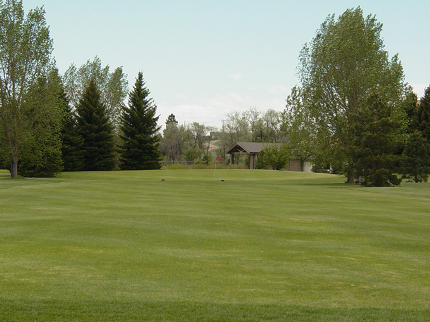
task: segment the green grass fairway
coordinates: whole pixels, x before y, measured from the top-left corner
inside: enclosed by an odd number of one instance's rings
[[[344,184],[345,178],[334,175],[255,170],[217,170],[213,169],[68,173],[49,179],[11,179],[0,175],[0,321],[305,321],[430,321],[430,184],[405,184],[394,188],[365,188]]]

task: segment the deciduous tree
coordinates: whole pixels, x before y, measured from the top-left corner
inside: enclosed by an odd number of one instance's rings
[[[18,162],[25,151],[33,144],[32,140],[36,135],[33,131],[33,113],[28,113],[28,109],[24,106],[25,100],[29,100],[29,91],[32,86],[36,86],[37,81],[47,76],[54,66],[51,54],[53,49],[48,27],[45,20],[45,12],[43,7],[30,10],[26,16],[23,9],[22,1],[8,0],[0,2],[0,131],[0,142],[4,152],[11,161],[11,177],[16,179],[18,172]]]
[[[301,84],[300,91],[302,106],[296,113],[303,113],[310,118],[320,156],[324,162],[341,165],[344,169],[351,166],[350,162],[355,162],[350,153],[351,134],[354,130],[354,126],[349,119],[365,107],[368,96],[373,90],[377,90],[381,99],[394,108],[398,108],[406,89],[402,67],[397,56],[389,59],[387,51],[385,51],[381,35],[382,25],[373,15],[363,16],[363,10],[359,7],[354,9],[348,9],[336,20],[334,15],[328,16],[310,43],[305,44],[300,54],[299,76]]]
[[[115,126],[118,126],[119,117],[123,103],[127,95],[128,89],[127,75],[124,74],[122,67],[118,67],[111,73],[109,64],[103,67],[99,57],[95,57],[93,61],[89,60],[84,64],[78,68],[73,63],[64,74],[63,79],[66,94],[72,107],[76,108],[83,93],[88,84],[91,79],[94,79],[100,92],[101,101],[106,107],[108,115]]]
[[[54,176],[63,170],[63,164],[61,152],[61,133],[63,126],[63,122],[65,115],[65,103],[61,96],[62,92],[61,82],[57,70],[53,69],[47,78],[43,77],[39,78],[36,83],[31,86],[25,95],[22,106],[26,113],[28,121],[29,129],[26,148],[22,153],[20,163],[19,174],[24,176],[39,177],[49,177]]]

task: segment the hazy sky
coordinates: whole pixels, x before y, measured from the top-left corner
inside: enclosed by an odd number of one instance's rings
[[[347,0],[331,1],[304,0],[298,1],[276,0],[124,0],[120,1],[100,0],[23,0],[25,11],[43,5],[54,43],[54,55],[61,74],[74,62],[78,67],[97,56],[101,59],[103,66],[109,65],[112,71],[119,66],[123,66],[131,88],[139,71],[143,72],[146,83],[156,104],[161,125],[172,112],[180,123],[197,121],[206,125],[220,126],[227,113],[234,110],[241,111],[254,107],[263,112],[268,109],[283,110],[286,98],[291,88],[298,83],[296,72],[299,52],[304,43],[311,41],[316,31],[328,15],[334,13],[338,16],[346,10],[360,5],[365,15],[373,13],[384,26],[382,34],[386,49],[391,57],[397,52],[404,68],[406,81],[411,84],[419,97],[423,96],[424,88],[430,84],[430,35],[430,0],[411,1],[393,0],[351,1]]]

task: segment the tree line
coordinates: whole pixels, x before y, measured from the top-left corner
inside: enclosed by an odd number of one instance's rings
[[[124,169],[158,169],[160,157],[156,107],[145,84],[142,73],[138,74],[133,90],[128,95],[128,104],[123,103],[128,91],[126,77],[120,67],[111,73],[108,66],[102,67],[98,57],[78,68],[73,63],[63,76],[59,75],[52,57],[53,45],[45,19],[44,7],[31,10],[25,15],[21,1],[9,0],[0,2],[0,160],[3,166],[10,169],[12,178],[19,176],[53,176],[62,171],[93,170],[111,170],[117,167]]]
[[[30,10],[25,16],[21,1],[7,0],[0,3],[0,162],[11,170],[11,176],[53,176],[61,171],[131,169],[159,169],[161,159],[169,161],[189,160],[207,163],[216,158],[227,161],[226,151],[239,141],[268,142],[279,143],[264,148],[256,165],[261,168],[282,168],[290,158],[298,159],[302,165],[308,161],[314,165],[314,170],[344,174],[348,181],[368,186],[382,186],[397,185],[405,178],[417,182],[427,181],[430,168],[430,87],[426,89],[424,96],[419,100],[405,80],[402,65],[397,55],[389,57],[381,38],[382,25],[374,15],[364,16],[361,7],[349,9],[339,16],[329,15],[317,31],[315,37],[303,46],[299,56],[298,74],[300,83],[292,89],[283,112],[271,110],[262,113],[253,107],[244,112],[230,111],[220,129],[195,122],[180,125],[173,113],[166,119],[164,129],[161,133],[155,104],[144,81],[142,72],[138,74],[132,90],[129,94],[126,76],[120,66],[111,72],[109,66],[103,66],[98,56],[79,67],[72,64],[63,75],[59,75],[52,57],[53,44],[46,21],[43,7]],[[128,104],[123,103],[128,95]]]

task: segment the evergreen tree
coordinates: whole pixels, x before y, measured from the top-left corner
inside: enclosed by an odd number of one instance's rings
[[[403,166],[403,172],[404,178],[411,179],[416,183],[421,182],[427,182],[430,171],[430,145],[426,138],[423,137],[420,132],[417,131],[409,135],[409,139],[404,148],[403,155],[404,155]]]
[[[419,104],[417,104],[416,111],[412,119],[412,127],[416,130],[418,130],[427,141],[430,142],[430,86],[426,88],[424,97],[422,97]]]
[[[362,185],[383,187],[381,186],[399,185],[401,181],[396,174],[399,165],[402,159],[400,155],[396,154],[402,144],[400,132],[402,128],[402,120],[394,115],[393,108],[383,101],[378,94],[372,92],[367,101],[366,108],[360,109],[355,113],[350,115],[350,122],[354,129],[352,133],[350,148],[350,154],[352,159],[350,163],[350,167],[347,171],[353,174]]]
[[[90,171],[106,171],[111,170],[115,167],[114,150],[114,134],[113,127],[109,119],[105,106],[101,103],[100,94],[95,81],[91,79],[81,98],[77,107],[77,124],[78,132],[83,140],[82,148],[84,156],[84,165],[83,170]]]
[[[143,74],[139,72],[133,89],[129,96],[129,102],[128,107],[124,106],[120,119],[121,138],[123,143],[120,147],[121,154],[120,158],[121,164],[121,169],[128,170],[143,170],[158,169],[162,166],[159,164],[160,159],[159,144],[160,138],[157,134],[160,128],[157,124],[158,116],[155,116],[156,112],[156,106],[151,98],[149,98],[150,91],[145,86],[143,78]]]
[[[63,167],[61,153],[61,132],[63,124],[64,114],[64,101],[60,99],[61,93],[61,81],[58,75],[58,71],[54,69],[49,74],[47,78],[43,77],[39,78],[35,84],[30,87],[24,98],[22,105],[23,109],[28,117],[29,132],[26,140],[27,149],[21,153],[21,157],[19,169],[19,174],[23,176],[40,177],[51,177],[62,171]]]
[[[62,98],[65,103],[65,110],[66,114],[62,134],[62,145],[63,167],[64,167],[63,171],[78,171],[83,169],[84,163],[84,156],[82,148],[83,144],[83,140],[78,131],[78,126],[77,122],[76,115],[72,110],[70,105],[63,90],[62,94]]]

